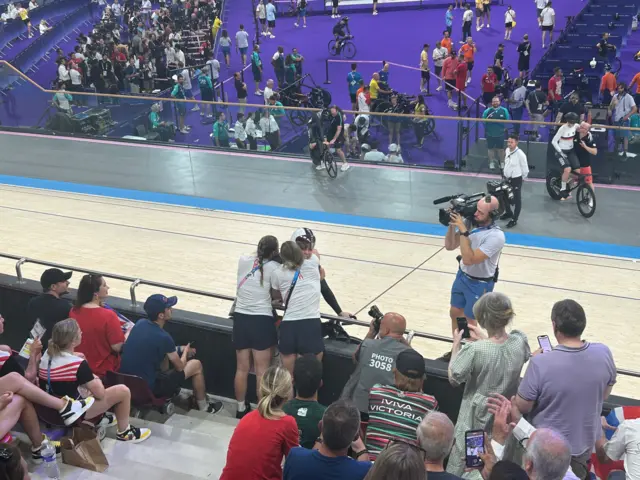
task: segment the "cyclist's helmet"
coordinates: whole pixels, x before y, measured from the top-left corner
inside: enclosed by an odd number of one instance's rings
[[[345,24],[349,22],[349,17],[347,16],[345,16],[341,18],[340,23],[344,23]]]
[[[568,112],[564,117],[565,122],[566,122],[570,124],[574,124],[578,123],[579,119],[579,115],[574,112]]]
[[[296,242],[299,246],[308,248],[309,244],[313,249],[316,242],[315,236],[311,229],[307,228],[297,228],[293,233],[290,240]]]

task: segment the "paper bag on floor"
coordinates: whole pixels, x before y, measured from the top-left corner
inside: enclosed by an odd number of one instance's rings
[[[73,429],[71,438],[67,437],[61,439],[62,458],[64,463],[74,466],[98,472],[104,472],[108,467],[108,461],[105,455],[95,432],[90,429],[76,427]]]

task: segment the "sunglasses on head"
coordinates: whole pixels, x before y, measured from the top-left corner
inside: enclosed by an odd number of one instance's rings
[[[426,457],[426,451],[422,448],[415,442],[399,438],[396,438],[389,441],[385,447],[385,450],[394,444],[403,444],[407,445],[418,452],[423,460],[423,462]]]

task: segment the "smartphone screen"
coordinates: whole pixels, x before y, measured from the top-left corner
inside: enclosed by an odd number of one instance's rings
[[[458,317],[456,318],[457,322],[458,330],[463,331],[462,338],[470,338],[470,333],[466,317]]]
[[[542,336],[538,336],[538,341],[543,353],[549,352],[554,349],[553,348],[550,341],[549,337],[546,335],[540,335]]]
[[[466,466],[470,468],[475,468],[483,466],[483,463],[479,455],[485,453],[484,436],[484,430],[473,430],[465,432],[465,452]]]

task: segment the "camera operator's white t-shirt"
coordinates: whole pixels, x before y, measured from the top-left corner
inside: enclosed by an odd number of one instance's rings
[[[273,273],[279,266],[278,262],[272,261],[268,261],[263,264],[263,277],[262,286],[260,283],[261,276],[259,268],[243,282],[247,275],[251,273],[254,268],[257,257],[254,255],[244,255],[240,257],[238,264],[237,283],[238,287],[235,311],[239,313],[250,315],[261,315],[272,316],[272,311],[271,296],[270,292],[271,288],[271,277]],[[242,286],[239,286],[242,281]]]
[[[489,278],[494,276],[496,268],[498,264],[501,251],[505,244],[505,234],[497,225],[490,228],[480,227],[470,230],[469,238],[471,242],[471,247],[473,250],[480,249],[488,258],[484,261],[478,264],[467,266],[461,260],[460,267],[463,272],[470,276],[478,278]]]
[[[320,303],[321,293],[319,264],[315,255],[310,259],[305,259],[300,269],[300,273],[289,302],[288,307],[283,317],[283,321],[291,321],[320,318]],[[271,288],[280,291],[283,299],[283,303],[285,303],[296,271],[291,270],[281,265],[271,274]]]

